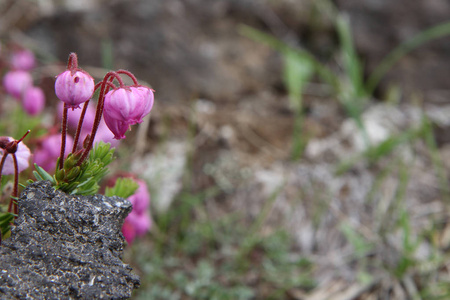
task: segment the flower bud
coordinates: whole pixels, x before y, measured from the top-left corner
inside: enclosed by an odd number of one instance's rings
[[[26,71],[32,69],[35,65],[35,57],[32,51],[25,49],[17,51],[15,51],[12,55],[10,61],[12,68],[18,70],[24,70]]]
[[[41,88],[37,87],[28,87],[30,88],[26,89],[22,99],[22,104],[24,109],[28,114],[33,116],[39,114],[44,109],[45,103],[45,97],[44,93]]]
[[[25,90],[31,86],[33,81],[31,76],[28,72],[20,70],[11,71],[7,72],[3,79],[3,85],[7,93],[16,98],[21,100],[22,94]]]
[[[22,142],[17,144],[17,149],[15,153],[17,161],[18,167],[18,171],[19,173],[28,168],[29,164],[29,160],[31,153],[28,147]],[[13,159],[12,154],[8,154],[3,166],[3,169],[1,170],[1,174],[6,175],[14,174],[14,163]],[[5,150],[0,147],[0,159],[4,156]],[[15,140],[11,137],[2,137],[2,139],[5,139],[10,142]]]
[[[68,70],[56,76],[55,87],[55,91],[58,98],[62,101],[67,104],[69,108],[78,108],[80,104],[84,103],[92,97],[94,90],[95,84],[93,79],[87,72],[80,70],[72,72]]]

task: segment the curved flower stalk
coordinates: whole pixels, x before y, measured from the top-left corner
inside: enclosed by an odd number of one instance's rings
[[[17,205],[14,201],[18,196],[18,176],[24,169],[28,168],[29,164],[28,162],[31,155],[29,148],[25,144],[21,143],[24,138],[28,135],[30,131],[28,130],[21,139],[17,140],[11,137],[0,137],[0,153],[2,157],[0,163],[0,184],[3,173],[5,175],[14,174],[14,182],[13,191],[8,209],[8,212],[12,212],[12,208],[14,210],[14,214],[17,214]]]

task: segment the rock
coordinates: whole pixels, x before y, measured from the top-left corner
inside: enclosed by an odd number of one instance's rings
[[[22,299],[125,299],[130,297],[133,289],[138,287],[140,283],[139,277],[131,272],[131,267],[121,261],[124,241],[121,229],[124,219],[131,210],[131,203],[119,197],[107,197],[102,195],[86,196],[68,195],[53,188],[49,182],[36,182],[28,186],[22,194],[18,202],[19,214],[12,229],[11,237],[3,241],[0,247],[0,299]]]

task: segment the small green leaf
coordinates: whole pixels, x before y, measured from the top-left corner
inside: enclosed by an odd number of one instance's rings
[[[35,163],[34,165],[36,170],[37,171],[33,171],[33,173],[37,180],[47,180],[55,184],[54,178],[41,167]]]
[[[3,213],[0,213],[0,229],[2,237],[5,237],[10,230],[10,224],[13,222],[14,218],[15,215],[11,213],[7,212]]]
[[[108,186],[105,190],[105,196],[111,197],[112,196],[118,196],[126,199],[135,193],[139,186],[137,182],[136,182],[131,178],[118,178],[115,183],[114,187],[110,188]]]

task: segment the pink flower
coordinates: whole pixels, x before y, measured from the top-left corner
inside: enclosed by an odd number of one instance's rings
[[[58,98],[62,101],[67,104],[69,108],[78,108],[80,104],[84,103],[92,97],[94,90],[95,84],[93,79],[87,72],[80,70],[72,72],[68,70],[56,76],[55,87],[55,91]]]
[[[147,212],[140,214],[136,213],[134,210],[127,216],[126,221],[127,222],[132,225],[134,229],[137,236],[141,236],[145,235],[146,232],[148,232],[152,224],[149,213]]]
[[[143,104],[142,114],[138,123],[142,123],[142,118],[149,114],[153,106],[154,102],[154,97],[153,90],[147,87],[143,86],[139,86],[135,87],[131,87],[132,90],[138,92],[136,93],[140,93],[143,100],[141,101]]]
[[[104,113],[103,116],[105,123],[109,129],[114,135],[114,139],[120,140],[121,139],[125,138],[125,135],[124,135],[129,128],[129,125],[126,123],[112,118],[107,114]]]
[[[105,97],[104,108],[104,114],[111,118],[125,123],[131,125],[142,122],[142,118],[149,113],[153,105],[153,94],[152,90],[146,87],[140,86],[138,87],[132,87],[118,88],[107,93]]]
[[[56,164],[58,158],[60,154],[61,144],[61,138],[60,134],[55,134],[47,137],[43,140],[38,148],[34,152],[34,162],[48,172],[54,171]],[[67,156],[71,151],[73,144],[73,139],[67,134],[66,139],[65,155]]]
[[[150,216],[148,212],[142,214],[138,214],[133,211],[126,217],[122,229],[122,233],[123,233],[127,242],[131,244],[134,240],[136,236],[142,236],[150,230],[152,223]]]
[[[133,207],[133,212],[135,212],[139,214],[141,214],[147,211],[150,203],[150,196],[146,183],[142,180],[136,180],[139,186],[135,193],[127,199],[132,203]]]
[[[31,76],[28,72],[20,70],[11,71],[7,72],[3,79],[3,85],[7,93],[9,94],[17,99],[21,99],[23,92],[28,88],[32,86],[33,81]]]
[[[15,153],[18,165],[18,169],[19,173],[28,168],[29,164],[29,160],[31,153],[28,147],[22,142],[20,142],[17,147],[17,149]],[[2,168],[1,174],[6,175],[14,174],[14,163],[13,159],[12,154],[8,154],[4,163],[3,170]],[[9,143],[15,140],[11,137],[1,137],[1,139],[6,139]],[[0,147],[0,159],[4,156],[5,150]]]
[[[12,54],[10,62],[13,69],[20,70],[25,70],[25,71],[29,70],[33,68],[35,64],[35,58],[34,54],[30,50],[24,49],[22,50],[16,51]]]
[[[24,109],[28,114],[33,116],[39,114],[44,109],[45,103],[45,97],[44,93],[41,88],[37,87],[29,87],[25,92],[22,99],[22,102]]]
[[[132,203],[133,207],[131,212],[126,218],[123,226],[122,231],[128,243],[132,243],[136,236],[141,236],[148,232],[151,227],[152,222],[151,217],[149,213],[150,197],[147,186],[145,182],[141,180],[137,180],[139,187],[133,195],[127,199]]]

